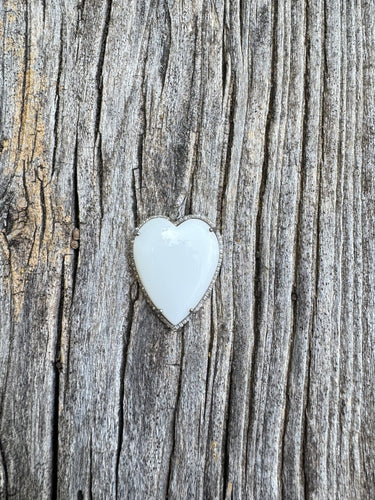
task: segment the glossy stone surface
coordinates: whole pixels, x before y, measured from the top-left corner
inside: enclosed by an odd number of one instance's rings
[[[158,217],[148,220],[139,230],[139,234],[135,237],[133,250],[136,268],[142,283],[150,299],[157,308],[170,323],[177,325],[189,315],[191,309],[195,308],[205,294],[211,283],[218,265],[220,253],[218,238],[207,223],[200,219],[194,218],[189,219],[176,226],[168,218]]]

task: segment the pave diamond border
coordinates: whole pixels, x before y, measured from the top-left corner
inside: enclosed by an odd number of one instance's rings
[[[173,331],[177,331],[189,321],[191,314],[197,312],[202,307],[204,303],[210,295],[220,270],[223,258],[223,250],[222,237],[216,227],[212,225],[210,221],[205,216],[192,214],[173,221],[170,217],[163,215],[158,215],[152,216],[143,221],[134,231],[131,243],[131,265],[141,289],[148,303],[159,318],[164,323]],[[188,315],[176,325],[172,324],[155,305],[152,301],[143,285],[136,267],[134,255],[134,242],[139,233],[140,229],[149,221],[156,218],[165,218],[177,227],[184,222],[191,219],[196,219],[201,220],[207,224],[216,237],[219,245],[219,256],[216,270],[208,287],[201,299],[195,307],[191,309]]]

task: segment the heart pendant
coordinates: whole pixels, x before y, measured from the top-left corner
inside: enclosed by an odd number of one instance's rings
[[[190,313],[197,310],[209,293],[219,271],[222,258],[222,250],[221,237],[205,218],[198,216],[188,216],[173,223],[167,217],[157,216],[149,219],[136,229],[133,244],[133,261],[136,272],[143,289],[156,312],[167,325],[174,329],[180,328],[188,319]]]

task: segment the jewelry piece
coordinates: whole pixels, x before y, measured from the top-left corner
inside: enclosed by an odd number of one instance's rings
[[[176,331],[188,321],[190,313],[198,310],[209,294],[219,271],[222,259],[222,243],[221,236],[211,224],[204,217],[191,215],[174,222],[164,216],[155,216],[148,219],[135,230],[132,247],[133,255],[133,265],[141,286],[153,309],[166,324]]]

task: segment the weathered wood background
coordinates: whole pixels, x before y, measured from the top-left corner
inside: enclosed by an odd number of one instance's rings
[[[278,499],[375,499],[375,4],[373,0],[106,0],[2,0],[0,7],[1,70],[0,187],[1,212],[0,347],[0,497],[26,499]],[[224,263],[210,300],[179,333],[172,333],[155,317],[141,293],[129,266],[129,246],[134,227],[152,214],[176,217],[192,213],[202,213],[216,224],[224,238]],[[70,248],[73,228],[80,229],[79,249]]]

